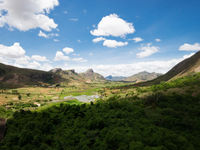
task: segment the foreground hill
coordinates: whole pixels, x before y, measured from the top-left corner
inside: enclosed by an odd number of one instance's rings
[[[142,83],[143,84],[137,84],[140,85],[151,85],[161,83],[163,81],[167,81],[177,79],[177,78],[186,76],[194,74],[200,72],[200,51],[198,52],[189,58],[186,59],[182,61],[175,66],[165,74],[151,81]]]
[[[138,82],[142,82],[152,80],[162,75],[159,73],[154,73],[156,72],[151,73],[144,71],[139,73],[138,73],[129,77],[125,78],[124,81],[130,81],[138,83]]]
[[[3,65],[5,64],[0,63],[0,87],[3,88],[8,88],[21,87],[27,85],[45,85],[54,84],[60,82],[60,77],[50,72],[40,71],[39,70],[27,69],[19,68],[8,65]]]
[[[198,52],[189,58],[186,59],[179,63],[164,75],[158,78],[157,80],[166,81],[173,79],[177,79],[176,78],[185,76],[195,73],[200,72],[200,51]]]

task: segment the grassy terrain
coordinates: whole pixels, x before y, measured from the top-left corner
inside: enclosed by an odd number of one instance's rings
[[[8,118],[6,135],[0,144],[0,149],[13,149],[17,150],[36,149],[41,149],[58,150],[56,149],[85,150],[91,149],[98,150],[107,149],[122,150],[198,150],[200,146],[199,142],[200,138],[200,74],[196,74],[190,76],[184,77],[168,82],[163,82],[157,85],[142,87],[138,87],[127,85],[123,83],[110,82],[106,84],[92,84],[88,89],[74,87],[62,88],[58,89],[52,88],[48,89],[29,89],[31,92],[30,100],[27,100],[27,89],[17,89],[22,96],[22,100],[15,100],[26,105],[31,105],[31,107],[21,106],[16,105],[18,102],[12,105],[19,108],[9,108],[8,105],[2,105],[0,108],[1,117]],[[81,103],[77,100],[73,100],[64,102],[52,103],[43,97],[49,94],[50,101],[54,97],[62,98],[69,95],[91,95],[96,93],[101,94],[101,99],[94,103],[87,104]],[[40,108],[28,103],[36,101],[42,104],[44,102],[45,105]],[[41,100],[37,100],[41,95]]]
[[[49,107],[53,101],[58,101],[57,103],[63,102],[64,98],[64,97],[69,96],[90,95],[100,95],[101,93],[101,89],[104,89],[105,87],[116,86],[121,86],[127,83],[113,82],[106,82],[104,83],[93,83],[89,84],[86,86],[72,86],[52,88],[46,87],[41,87],[37,86],[33,87],[28,87],[13,89],[0,89],[0,117],[3,118],[7,118],[12,117],[12,114],[16,111],[23,109],[24,110],[34,110],[39,108],[37,107]],[[75,100],[65,100],[68,101],[64,103],[71,103]],[[76,101],[76,105],[81,103]]]

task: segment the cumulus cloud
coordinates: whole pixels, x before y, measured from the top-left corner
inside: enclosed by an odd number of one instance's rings
[[[185,43],[179,47],[179,50],[182,51],[199,51],[200,49],[200,44],[199,43],[191,44]]]
[[[14,43],[12,46],[8,46],[2,45],[0,43],[0,56],[10,58],[19,58],[25,55],[25,51],[20,45],[20,43],[16,43],[18,42]]]
[[[106,39],[102,37],[97,37],[99,38],[96,38],[92,40],[94,44],[95,43],[99,43],[98,42],[106,40]]]
[[[43,32],[40,30],[38,34],[39,37],[49,38],[52,37],[58,37],[60,35],[56,33],[51,33],[47,34]]]
[[[55,55],[54,61],[67,61],[82,62],[80,63],[85,62],[87,62],[87,60],[81,57],[78,57],[72,58],[68,56],[66,56],[71,53],[72,53],[73,56],[80,56],[78,54],[73,53],[74,52],[74,49],[73,48],[65,47],[64,49],[63,47],[63,52],[61,51],[57,51],[56,53],[56,57]],[[66,55],[64,54],[68,54],[67,55]]]
[[[81,57],[77,57],[79,58],[73,58],[72,61],[79,62],[87,62],[87,60]]]
[[[97,72],[105,76],[111,75],[116,76],[130,76],[137,73],[145,70],[146,71],[150,72],[165,73],[168,71],[178,63],[187,58],[191,56],[192,54],[188,55],[184,55],[183,57],[179,58],[171,59],[164,61],[165,60],[149,61],[144,61],[127,64],[103,65],[99,65],[81,66],[75,66],[64,68],[62,69],[74,69],[78,72],[83,72],[87,70],[89,68],[93,68],[95,72]]]
[[[110,15],[103,17],[99,23],[97,27],[97,29],[91,30],[90,33],[95,36],[107,36],[122,37],[128,34],[134,33],[135,31],[134,27],[132,23],[129,23],[122,19],[116,14],[110,14]]]
[[[33,55],[31,58],[32,58],[32,60],[38,61],[41,62],[45,62],[49,60],[44,56],[37,55]]]
[[[39,38],[40,37],[48,38],[48,35],[43,32],[40,30],[38,34]]]
[[[104,40],[103,45],[104,46],[111,48],[115,48],[124,46],[128,45],[128,42],[121,42],[114,40]]]
[[[142,42],[144,40],[140,37],[136,37],[132,39],[135,43]]]
[[[51,30],[56,28],[57,26],[53,19],[49,18],[48,15],[50,12],[50,10],[54,9],[54,7],[59,5],[59,4],[58,0],[9,0],[1,0],[0,7],[0,12],[4,12],[0,14],[0,27],[2,27],[6,25],[6,24],[11,28],[15,28],[21,31],[27,31],[31,29],[40,28],[43,30],[47,31],[51,31]]]
[[[48,70],[53,68],[50,64],[44,63],[46,64],[42,63],[47,61],[48,61],[46,57],[38,55],[34,55],[31,57],[25,55],[26,52],[23,47],[21,47],[20,43],[14,43],[14,44],[10,46],[0,45],[0,62],[6,64],[15,66],[23,68],[27,68],[43,70]],[[39,63],[40,61],[41,63]]]
[[[64,49],[63,47],[63,52],[65,52],[67,54],[73,53],[74,51],[74,49],[73,48],[65,47]]]
[[[57,50],[56,55],[54,59],[54,61],[69,61],[70,60],[69,56],[66,56],[62,53],[64,52],[58,51]]]
[[[142,58],[150,56],[155,53],[159,51],[160,48],[155,46],[151,46],[151,43],[148,43],[147,46],[144,46],[139,49],[143,52],[140,52],[136,54],[138,58]]]
[[[161,42],[161,39],[158,38],[154,40],[157,42]]]

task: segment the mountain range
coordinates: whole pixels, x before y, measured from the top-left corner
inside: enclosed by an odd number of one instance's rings
[[[63,70],[59,68],[53,69],[47,72],[38,70],[20,68],[7,65],[0,63],[0,87],[3,88],[14,88],[26,86],[46,86],[58,84],[65,85],[83,85],[89,83],[100,82],[104,82],[106,81],[103,76],[99,75],[101,74],[96,73],[91,69],[90,69],[83,73],[76,73],[75,70]]]
[[[75,70],[63,70],[59,68],[54,69],[47,72],[46,71],[42,71],[30,69],[26,69],[14,67],[9,65],[7,65],[0,63],[0,87],[3,88],[8,88],[6,87],[13,88],[26,86],[41,85],[46,86],[54,84],[75,85],[83,85],[89,83],[102,82],[106,82],[106,78],[107,80],[116,81],[127,81],[136,82],[134,83],[142,82],[143,85],[155,84],[159,83],[163,81],[167,81],[175,79],[179,77],[181,77],[193,74],[193,73],[200,72],[200,51],[195,54],[189,58],[186,59],[179,63],[165,74],[163,75],[162,75],[158,73],[149,73],[145,71],[139,73],[129,77],[118,76],[118,77],[109,76],[105,78],[101,75],[97,73],[95,73],[92,69],[88,69],[86,72],[82,73],[76,73]]]
[[[154,73],[150,73],[146,71],[142,71],[144,72],[140,72],[131,76],[127,77],[119,76],[113,76],[111,75],[106,77],[107,80],[114,81],[122,81],[135,82],[135,83],[147,81],[152,80],[162,75],[163,74],[152,72]]]

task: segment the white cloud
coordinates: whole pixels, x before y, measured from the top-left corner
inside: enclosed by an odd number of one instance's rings
[[[87,62],[87,60],[83,58],[79,57],[71,58],[68,56],[64,55],[64,53],[68,55],[68,54],[72,53],[73,53],[74,54],[71,55],[75,56],[79,56],[79,54],[76,54],[72,52],[74,52],[74,49],[73,48],[65,47],[64,49],[63,47],[63,52],[61,51],[57,51],[56,53],[56,57],[55,55],[54,61],[70,61],[74,62],[72,61],[77,62]]]
[[[195,54],[196,53],[190,53],[192,54],[184,55],[183,58],[185,59],[189,58]]]
[[[72,61],[79,62],[87,62],[87,60],[83,58],[79,57],[80,58],[73,58]]]
[[[49,18],[48,15],[50,12],[50,10],[54,9],[54,7],[59,5],[59,4],[58,0],[9,0],[1,0],[0,7],[0,12],[6,12],[0,15],[0,27],[2,27],[6,25],[6,24],[11,28],[15,28],[21,31],[27,31],[31,29],[40,28],[46,31],[51,31],[51,30],[56,28],[57,26],[53,19]]]
[[[14,44],[10,46],[0,45],[0,62],[6,64],[15,66],[23,68],[27,68],[43,70],[49,70],[47,69],[51,68],[46,66],[51,66],[52,69],[52,67],[49,63],[49,65],[41,63],[37,62],[39,61],[42,62],[47,61],[47,58],[43,56],[35,55],[34,55],[31,57],[25,55],[26,51],[21,47],[19,43],[14,43]]]
[[[49,38],[52,37],[58,37],[60,35],[57,33],[51,33],[47,34],[43,32],[40,30],[38,34],[39,37]]]
[[[102,37],[97,37],[99,38],[96,38],[92,40],[94,44],[95,43],[99,43],[98,42],[106,40],[106,39]]]
[[[41,62],[45,62],[49,60],[44,56],[36,55],[34,55],[30,58],[33,60]]]
[[[65,47],[64,49],[63,47],[63,52],[65,52],[67,54],[73,53],[74,51],[74,49],[73,48]]]
[[[160,48],[155,46],[151,46],[151,43],[148,43],[147,46],[144,46],[139,49],[143,52],[140,52],[136,54],[138,58],[142,58],[150,56],[155,53],[159,51]]]
[[[15,65],[22,65],[22,66],[26,64],[26,65],[30,63],[31,59],[29,56],[25,56],[15,59]]]
[[[179,50],[182,51],[199,51],[200,49],[200,44],[198,43],[196,43],[192,45],[192,44],[185,43],[179,47]]]
[[[80,56],[80,54],[73,53],[72,55],[75,56]]]
[[[64,52],[58,51],[57,50],[56,55],[54,59],[54,61],[69,61],[70,59],[70,57],[68,56],[66,56],[62,53]]]
[[[38,34],[39,38],[40,37],[48,38],[48,35],[43,32],[40,30]]]
[[[110,15],[103,17],[99,23],[97,29],[90,31],[91,34],[95,36],[109,36],[122,37],[128,34],[134,33],[135,31],[134,27],[132,23],[129,23],[122,19],[116,14],[110,14]]]
[[[5,46],[0,44],[0,56],[8,58],[19,58],[24,56],[25,55],[25,51],[20,45],[20,43],[16,43],[18,42],[15,43],[11,46]]]
[[[158,38],[154,40],[157,42],[161,42],[161,39]]]
[[[105,46],[111,48],[115,48],[124,46],[128,45],[128,42],[119,42],[115,40],[106,40],[103,42],[103,46]]]
[[[135,41],[135,43],[137,43],[142,41],[144,40],[140,37],[136,37],[131,40]]]
[[[103,65],[99,65],[81,66],[73,66],[65,68],[62,69],[74,69],[78,72],[83,72],[87,70],[89,68],[93,68],[95,72],[97,72],[105,76],[111,75],[116,76],[130,76],[139,72],[144,71],[161,73],[165,73],[168,71],[178,63],[185,59],[186,58],[187,58],[192,55],[185,55],[184,56],[180,58],[170,59],[165,61],[163,60],[151,61],[137,62],[129,64]]]

